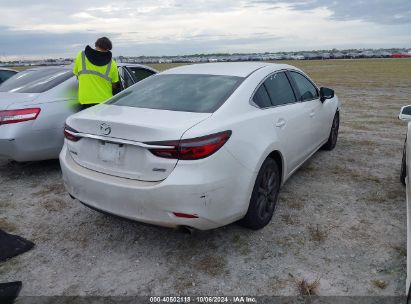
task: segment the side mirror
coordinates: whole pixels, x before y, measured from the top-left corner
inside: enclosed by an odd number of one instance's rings
[[[334,96],[335,95],[334,90],[325,87],[321,87],[320,90],[320,98],[321,102],[323,102],[327,99],[332,99]]]
[[[407,121],[411,121],[411,105],[406,106],[402,107],[400,111],[399,118],[401,120]]]

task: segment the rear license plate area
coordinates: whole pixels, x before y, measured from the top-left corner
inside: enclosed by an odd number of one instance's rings
[[[124,149],[123,144],[119,144],[108,142],[101,141],[99,146],[98,157],[102,162],[107,163],[119,163],[122,153],[123,147]]]

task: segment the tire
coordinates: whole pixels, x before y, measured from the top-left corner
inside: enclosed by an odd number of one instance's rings
[[[400,176],[400,180],[403,185],[406,185],[406,181],[405,183],[407,173],[406,170],[406,146],[407,140],[405,140],[404,145],[402,158],[401,169]]]
[[[323,145],[322,149],[330,151],[334,149],[336,145],[338,137],[339,127],[339,112],[336,112],[336,113],[333,120],[329,136],[328,141]]]
[[[278,198],[280,186],[280,172],[277,164],[272,158],[267,158],[262,165],[260,170],[257,176],[251,197],[248,210],[244,218],[239,222],[243,226],[255,230],[261,229],[271,221]]]

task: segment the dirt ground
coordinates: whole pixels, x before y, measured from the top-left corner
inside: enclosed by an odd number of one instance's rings
[[[63,188],[59,163],[55,161],[22,164],[0,161],[0,229],[28,238],[36,244],[34,250],[0,264],[0,282],[23,280],[21,295],[277,295],[298,295],[297,282],[305,278],[309,282],[319,279],[318,295],[402,295],[405,291],[406,263],[406,217],[405,188],[399,183],[399,170],[406,125],[397,119],[400,106],[411,103],[411,60],[330,60],[326,61],[291,62],[304,69],[318,84],[334,88],[342,101],[340,137],[336,149],[330,152],[319,151],[283,186],[274,219],[267,227],[259,231],[250,231],[235,224],[211,231],[191,235],[169,229],[148,226],[100,214],[70,199]]]

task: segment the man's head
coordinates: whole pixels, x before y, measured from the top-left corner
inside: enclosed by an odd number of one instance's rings
[[[102,37],[96,40],[98,41],[95,42],[95,46],[97,50],[101,51],[105,51],[106,52],[111,50],[112,48],[112,42],[106,37]]]

